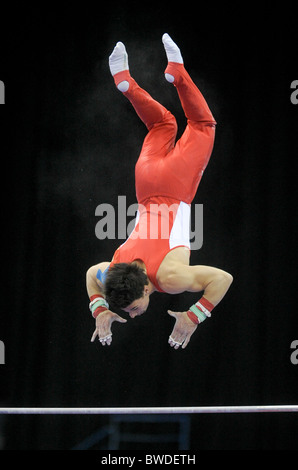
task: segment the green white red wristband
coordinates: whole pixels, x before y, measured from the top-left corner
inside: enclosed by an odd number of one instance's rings
[[[91,312],[93,317],[95,318],[101,313],[109,309],[109,305],[105,299],[100,295],[94,295],[90,297],[90,299],[91,301],[89,305],[89,308]]]
[[[211,311],[212,311],[214,307],[206,298],[202,297],[198,302],[190,307],[187,313],[188,317],[196,324],[202,323],[207,317],[211,317]]]

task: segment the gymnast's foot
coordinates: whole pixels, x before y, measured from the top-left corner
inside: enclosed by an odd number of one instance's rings
[[[117,42],[117,43],[112,53],[109,57],[109,65],[112,76],[116,75],[117,73],[122,72],[129,69],[128,62],[128,55],[125,47],[122,42]],[[119,83],[116,87],[122,92],[126,92],[129,87],[129,82],[125,80]]]
[[[183,59],[179,48],[167,33],[165,33],[162,37],[162,42],[163,42],[168,62],[172,62],[176,63],[183,64]],[[170,74],[166,73],[165,76],[166,80],[173,84],[174,81],[174,76]]]

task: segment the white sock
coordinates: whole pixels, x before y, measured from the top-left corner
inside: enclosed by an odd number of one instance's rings
[[[125,47],[122,42],[117,42],[117,43],[112,53],[109,57],[109,63],[110,71],[113,76],[118,73],[125,70],[129,70],[128,61],[128,55]],[[117,87],[120,91],[125,92],[129,89],[129,84],[126,80],[118,84]]]
[[[128,61],[128,57],[125,46],[122,42],[117,42],[117,43],[112,53],[109,57],[109,65],[112,76],[116,75],[115,74],[125,70],[129,70]]]
[[[162,37],[162,42],[163,42],[168,61],[169,62],[174,62],[178,63],[183,64],[183,60],[179,47],[178,47],[167,33],[165,33]]]

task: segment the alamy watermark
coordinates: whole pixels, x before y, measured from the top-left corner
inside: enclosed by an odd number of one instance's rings
[[[126,200],[126,196],[118,196],[117,214],[113,205],[106,203],[99,204],[96,208],[95,215],[100,218],[95,227],[95,234],[98,239],[115,239],[124,240],[128,237],[134,238],[145,239],[173,239],[173,243],[180,240],[187,240],[190,244],[191,251],[200,249],[203,244],[203,204],[193,204],[192,209],[184,208],[184,216],[179,217],[179,222],[175,226],[175,230],[172,232],[173,222],[173,218],[181,207],[178,203],[173,203],[172,205],[151,203],[149,208],[137,203],[132,204],[127,207]],[[136,227],[138,220],[143,221]]]
[[[293,80],[290,86],[291,89],[295,89],[294,90],[291,94],[290,99],[292,104],[298,104],[298,80]]]
[[[292,349],[294,349],[295,350],[291,353],[290,360],[292,364],[297,365],[298,363],[298,340],[293,340],[290,347]]]
[[[0,80],[0,104],[5,104],[5,89],[4,82]]]
[[[0,365],[3,364],[1,365],[5,364],[5,346],[3,341],[0,341]]]

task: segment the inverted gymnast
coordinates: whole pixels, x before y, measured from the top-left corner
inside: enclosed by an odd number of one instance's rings
[[[123,43],[118,42],[109,58],[109,66],[116,86],[131,103],[140,118],[148,129],[135,169],[135,179],[138,213],[134,230],[126,241],[116,251],[111,262],[102,262],[89,268],[86,277],[87,292],[90,299],[89,307],[95,320],[95,330],[90,341],[98,337],[102,345],[110,345],[112,341],[111,325],[115,321],[123,323],[128,321],[112,311],[109,306],[122,309],[132,318],[142,315],[148,308],[150,295],[155,292],[174,294],[185,292],[203,292],[203,296],[187,310],[182,312],[167,311],[175,320],[175,324],[168,341],[173,349],[185,348],[198,325],[211,315],[211,311],[222,299],[231,285],[233,279],[230,274],[218,268],[200,265],[191,266],[189,237],[190,205],[195,195],[204,170],[208,163],[213,147],[216,123],[204,98],[185,70],[180,50],[167,33],[162,38],[168,62],[165,72],[165,79],[176,87],[187,121],[187,126],[181,138],[175,143],[177,128],[176,120],[172,114],[140,87],[130,75],[127,52]],[[165,220],[168,225],[169,231],[161,230]]]

